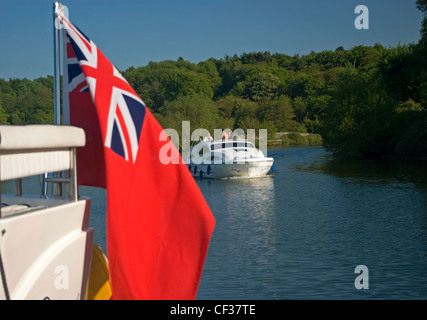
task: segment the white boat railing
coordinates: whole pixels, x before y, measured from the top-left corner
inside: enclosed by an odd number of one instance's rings
[[[22,126],[0,125],[0,175],[1,181],[15,180],[15,196],[22,197],[22,178],[37,175],[42,175],[43,179],[42,196],[47,197],[47,183],[51,182],[57,185],[57,190],[61,190],[61,194],[55,195],[64,196],[70,200],[77,201],[78,195],[75,147],[85,146],[85,135],[83,130],[79,128],[69,126],[47,125],[34,125]],[[67,188],[62,188],[62,184],[67,184]],[[62,192],[66,190],[67,196]],[[46,173],[54,173],[52,176]]]

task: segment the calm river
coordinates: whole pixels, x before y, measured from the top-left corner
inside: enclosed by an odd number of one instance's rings
[[[427,299],[427,165],[420,162],[408,162],[344,159],[332,156],[321,147],[270,149],[267,154],[275,158],[274,175],[259,179],[237,180],[198,180],[199,185],[216,218],[216,224],[198,293],[198,299]],[[80,190],[84,194],[89,192],[94,199],[91,219],[96,231],[95,240],[105,248],[105,196],[102,190]],[[369,289],[357,289],[354,282],[358,276],[364,276]],[[355,268],[360,265],[366,266],[367,272],[355,273]]]
[[[270,149],[267,154],[275,159],[274,174],[265,178],[241,180],[198,180],[199,185],[216,218],[216,223],[198,293],[198,299],[415,299],[427,299],[427,164],[414,161],[410,162],[349,159],[334,157],[321,147]],[[79,192],[93,199],[90,224],[95,228],[95,241],[105,249],[105,193],[102,189],[81,187]],[[364,276],[363,283],[369,289],[357,289],[354,282],[358,276]],[[355,273],[356,266],[365,266],[365,272]],[[5,187],[13,193],[13,185]]]
[[[427,299],[427,165],[415,162],[400,162],[339,159],[324,151],[322,147],[270,149],[268,155],[275,158],[275,172],[273,176],[260,179],[217,181],[199,180],[199,185],[217,220],[197,299]],[[356,289],[355,280],[358,275],[368,276],[364,284],[369,284],[369,289]],[[366,266],[368,273],[355,273],[355,268],[360,265]]]

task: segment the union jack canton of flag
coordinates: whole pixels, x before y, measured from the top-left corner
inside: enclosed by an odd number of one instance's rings
[[[107,128],[103,128],[103,123],[100,123],[101,131],[106,133],[104,140],[104,145],[112,150],[127,161],[135,162],[137,157],[140,137],[146,110],[146,106],[126,80],[120,73],[107,59],[94,43],[77,28],[73,25],[63,16],[59,16],[66,31],[66,40],[71,46],[74,52],[74,58],[72,54],[67,55],[73,59],[75,64],[68,62],[68,68],[69,88],[81,87],[80,91],[88,90],[85,81],[89,87],[90,93],[95,104],[108,105]]]

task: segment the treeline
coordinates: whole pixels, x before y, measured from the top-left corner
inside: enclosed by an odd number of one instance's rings
[[[332,51],[313,52],[304,56],[265,52],[244,53],[219,59],[212,58],[199,63],[193,63],[180,58],[176,61],[151,62],[144,67],[133,67],[121,72],[155,115],[164,128],[172,128],[180,132],[182,120],[190,120],[192,129],[205,128],[212,132],[216,128],[267,129],[271,139],[275,139],[277,132],[320,133],[326,147],[333,152],[371,156],[380,155],[427,156],[427,21],[427,0],[417,0],[417,6],[424,14],[420,43],[386,48],[379,43],[373,46],[357,46],[349,50],[339,47]],[[53,77],[32,80],[0,80],[0,122],[11,124],[53,122]]]
[[[378,44],[372,47],[359,46],[347,51],[341,47],[333,51],[325,51],[302,56],[297,55],[273,54],[266,52],[245,53],[239,56],[227,56],[222,59],[212,59],[196,64],[180,59],[176,61],[150,62],[147,66],[125,70],[124,75],[165,127],[179,128],[182,119],[191,120],[192,125],[209,129],[218,128],[235,128],[250,129],[266,128],[272,137],[278,132],[306,132],[317,133],[324,132],[325,125],[331,123],[327,112],[334,112],[334,107],[339,107],[337,99],[339,92],[345,92],[345,77],[351,74],[368,75],[379,72],[381,64],[386,64],[387,56],[394,55],[402,51],[412,52],[414,48],[406,46],[388,49]],[[371,86],[365,86],[366,91],[372,90]],[[354,80],[349,78],[349,85]]]
[[[8,80],[0,79],[0,123],[7,124],[50,123],[54,123],[53,102],[53,76],[44,77],[33,80],[23,79],[12,79]]]
[[[269,137],[274,140],[276,132],[320,133],[329,149],[339,153],[358,154],[369,156],[388,154],[415,156],[427,155],[426,140],[426,115],[427,97],[424,62],[426,56],[421,45],[406,45],[388,49],[378,44],[371,47],[359,46],[349,50],[340,47],[333,51],[316,52],[300,57],[266,52],[246,53],[222,59],[212,59],[196,64],[180,59],[176,61],[152,62],[143,67],[127,69],[124,74],[140,95],[150,107],[163,126],[179,130],[182,119],[191,120],[192,128],[206,128],[210,130],[217,128],[268,129]]]
[[[372,57],[371,62],[362,67],[355,65],[340,72],[337,78],[322,121],[321,132],[328,148],[336,152],[362,155],[366,156],[393,155],[415,157],[427,157],[427,13],[427,0],[416,0],[416,6],[424,15],[421,29],[421,38],[417,44],[384,50],[377,50],[377,58]]]

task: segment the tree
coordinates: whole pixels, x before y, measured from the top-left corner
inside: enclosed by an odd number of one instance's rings
[[[294,98],[293,103],[294,112],[295,112],[296,121],[300,123],[303,123],[306,116],[306,102],[304,98],[300,96],[298,96]]]
[[[427,55],[427,0],[417,0],[416,4],[418,9],[423,12],[423,19],[421,29],[421,38],[418,44],[418,48],[417,55],[419,58],[419,66],[421,70],[420,83],[420,98],[421,102],[426,109],[427,107],[427,62],[425,58]]]
[[[299,126],[295,120],[295,114],[292,107],[292,101],[289,97],[285,96],[281,96],[268,103],[269,107],[268,117],[265,119],[273,123],[277,130],[282,131],[297,131]]]
[[[247,53],[243,53],[240,58],[243,64],[255,64],[261,62],[269,62],[272,60],[272,56],[270,52],[268,51],[264,51],[266,52],[257,52]]]
[[[220,76],[222,79],[222,85],[218,93],[219,97],[227,95],[235,86],[238,82],[243,80],[245,76],[245,72],[241,61],[236,54],[232,57],[226,56],[224,60],[220,62],[218,68]]]
[[[254,77],[253,77],[247,86],[245,92],[245,96],[251,100],[258,102],[266,100],[270,100],[277,96],[279,85],[280,87],[280,79],[276,75],[269,73],[261,73]]]
[[[181,134],[182,121],[190,121],[192,129],[203,128],[209,130],[215,129],[218,123],[218,114],[217,109],[212,100],[205,95],[198,94],[200,95],[181,96],[172,101],[166,101],[164,105],[160,110],[160,114],[159,121],[165,129],[170,128],[174,129]]]
[[[416,2],[416,6],[423,14],[423,19],[421,29],[421,36],[420,43],[425,46],[427,45],[427,0],[417,0]]]
[[[328,149],[336,152],[350,154],[360,154],[368,156],[382,154],[386,154],[390,152],[390,138],[392,135],[392,129],[391,125],[395,107],[394,101],[388,95],[384,85],[375,74],[363,72],[355,69],[350,69],[340,74],[334,93],[326,111],[325,121],[321,133],[326,143]]]
[[[383,78],[389,89],[389,95],[393,95],[396,100],[400,103],[412,99],[419,101],[420,97],[420,84],[421,80],[420,76],[420,64],[422,64],[421,57],[419,54],[415,54],[417,49],[413,46],[400,46],[385,51],[378,65],[378,69],[381,76]]]
[[[3,109],[1,99],[0,101],[0,124],[6,124],[8,123],[7,118],[8,118],[6,113],[5,113]]]
[[[219,74],[215,60],[212,58],[210,59],[199,63],[198,66],[198,72],[204,76],[209,82],[212,89],[214,93],[214,97],[217,97],[222,84],[222,80]]]
[[[382,52],[383,47],[381,46],[372,47],[364,46],[355,46],[351,51],[350,55],[350,59],[355,67],[359,69],[367,70],[372,69],[376,67],[381,58]]]
[[[142,67],[137,69],[131,68],[124,73],[124,77],[128,80],[131,85],[141,97],[150,109],[156,114],[166,101],[173,101],[182,96],[189,96],[202,94],[206,96],[210,99],[213,97],[213,90],[210,82],[206,76],[197,72],[198,66],[182,59],[177,61],[166,61],[158,63],[149,63],[146,67]]]

